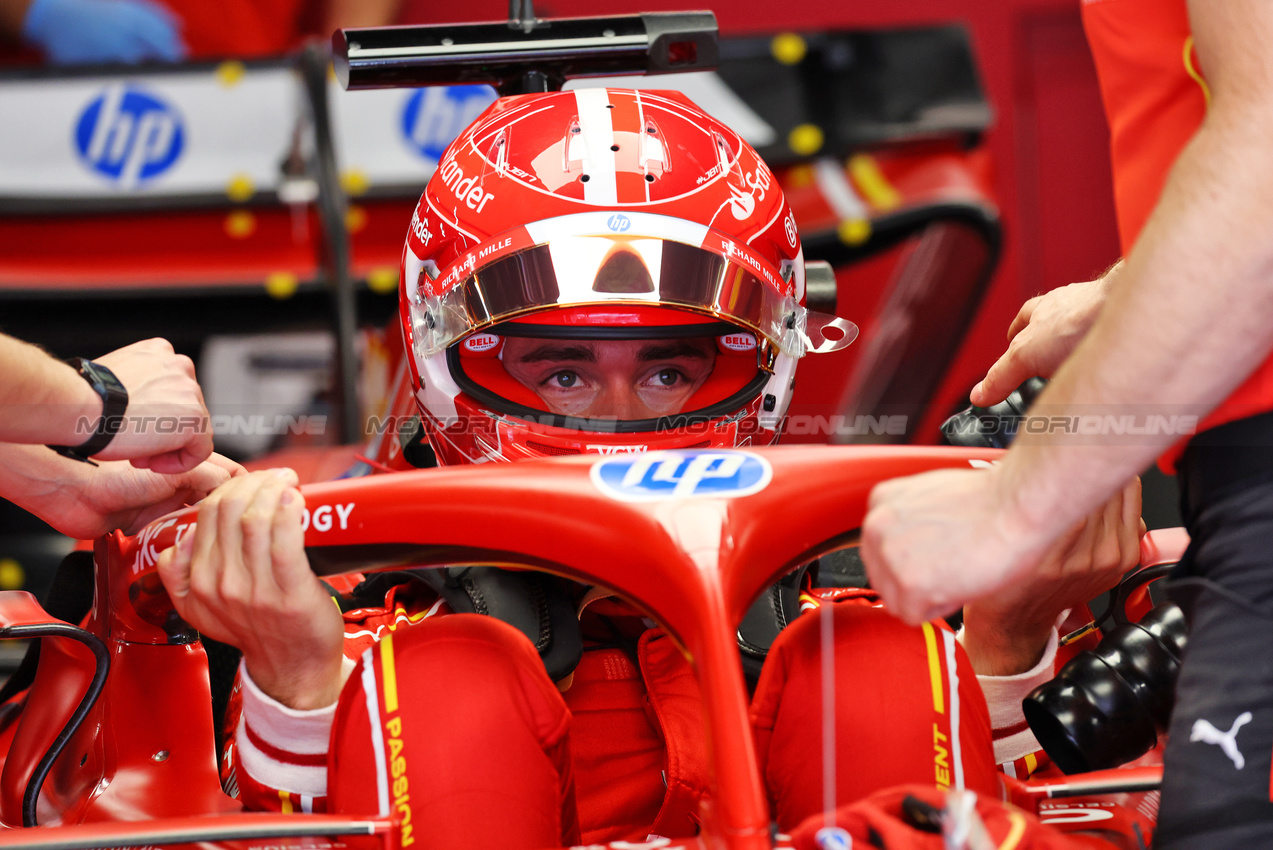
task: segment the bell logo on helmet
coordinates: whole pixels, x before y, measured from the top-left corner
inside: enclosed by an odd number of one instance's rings
[[[772,468],[762,457],[749,453],[730,450],[706,451],[681,450],[654,452],[630,457],[608,458],[593,465],[590,475],[594,484],[603,494],[621,501],[651,501],[668,498],[714,497],[738,497],[752,494],[766,488],[772,476]]]
[[[757,345],[755,336],[749,333],[739,333],[724,334],[718,338],[719,345],[724,349],[733,352],[744,353],[754,351]]]
[[[80,115],[75,130],[75,143],[82,161],[93,171],[126,189],[135,188],[159,176],[172,167],[181,154],[184,144],[183,122],[177,110],[158,96],[134,84],[116,84],[108,87],[91,102]]]
[[[422,88],[411,93],[404,104],[401,120],[401,129],[405,140],[410,148],[422,157],[435,162],[440,160],[447,146],[480,114],[497,98],[492,88],[483,85]]]
[[[631,226],[631,221],[628,216],[617,213],[608,218],[606,223],[608,228],[613,232],[620,233],[627,231]]]

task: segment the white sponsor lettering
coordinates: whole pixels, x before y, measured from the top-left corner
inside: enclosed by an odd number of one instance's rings
[[[155,565],[159,554],[154,545],[155,538],[164,530],[176,524],[176,518],[171,518],[149,525],[141,532],[138,542],[138,550],[132,566],[132,574],[137,574]]]
[[[450,158],[444,163],[439,172],[445,186],[454,194],[456,198],[470,208],[480,213],[484,211],[485,204],[494,198],[493,194],[485,192],[481,186],[477,185],[480,178],[476,175],[466,178],[461,167],[456,163],[454,158]]]
[[[340,530],[347,530],[349,517],[356,503],[351,503],[331,505],[321,505],[311,510],[306,508],[302,517],[302,530],[307,530],[312,526],[316,532],[326,532],[332,530],[334,522],[339,526]]]
[[[791,292],[791,286],[785,281],[780,282],[764,265],[749,252],[744,250],[731,240],[722,240],[721,245],[722,250],[726,257],[737,259],[750,267],[776,289],[786,292]]]
[[[697,185],[701,185],[709,180],[721,171],[720,163],[712,167],[704,174],[697,178],[696,183]]]
[[[594,444],[586,444],[585,449],[590,452],[593,452],[604,455],[612,455],[628,453],[640,453],[648,450],[648,445],[616,445]]]
[[[475,353],[480,353],[489,351],[499,346],[501,339],[499,335],[479,333],[471,336],[464,340],[462,344],[465,350]]]
[[[432,238],[432,234],[428,227],[428,220],[420,218],[418,208],[412,217],[411,227],[412,231],[423,245],[427,246]]]
[[[480,250],[477,256],[479,260],[496,252],[504,249],[511,245],[512,237],[507,237],[499,242],[488,245]]]
[[[768,171],[763,165],[758,164],[755,170],[749,175],[744,175],[744,181],[750,192],[745,189],[738,189],[731,186],[730,210],[737,220],[745,220],[753,214],[757,201],[763,200],[771,184],[771,179]]]
[[[1074,806],[1062,808],[1055,808],[1040,812],[1040,821],[1045,824],[1094,822],[1112,819],[1115,815],[1111,810],[1104,808]]]
[[[631,488],[641,483],[649,470],[653,467],[652,481],[674,483],[673,497],[693,494],[703,480],[722,478],[728,479],[735,477],[746,459],[746,455],[703,453],[692,459],[679,479],[676,474],[682,465],[682,458],[676,457],[666,459],[638,461],[627,471],[621,483],[622,488]]]

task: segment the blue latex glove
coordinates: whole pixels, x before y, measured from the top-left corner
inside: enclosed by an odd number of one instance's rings
[[[32,0],[23,23],[23,37],[43,50],[48,60],[54,64],[110,62],[139,62],[147,60],[180,61],[188,52],[180,37],[180,22],[170,11],[148,0]]]

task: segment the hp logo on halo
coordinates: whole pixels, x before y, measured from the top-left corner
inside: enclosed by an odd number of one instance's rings
[[[90,103],[81,114],[75,129],[75,141],[80,157],[89,168],[123,188],[134,188],[164,173],[177,161],[184,146],[183,122],[177,109],[153,94],[133,84],[117,84],[109,87]]]
[[[617,213],[608,218],[606,223],[608,228],[614,232],[619,233],[627,231],[631,226],[631,220],[625,215]]]
[[[607,496],[622,501],[649,501],[667,498],[708,497],[735,497],[749,495],[764,489],[771,480],[772,470],[768,462],[758,455],[734,450],[702,451],[681,450],[656,452],[602,460],[593,465],[590,472],[593,483]]]
[[[497,98],[493,89],[485,84],[460,86],[423,88],[414,92],[407,98],[401,117],[401,128],[405,141],[416,153],[435,162],[440,160],[448,145],[480,114]]]

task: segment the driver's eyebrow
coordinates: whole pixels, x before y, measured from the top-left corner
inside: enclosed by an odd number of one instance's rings
[[[552,361],[570,361],[596,363],[596,354],[591,346],[553,343],[545,343],[516,358],[518,362],[526,363]]]
[[[687,342],[669,342],[667,343],[655,343],[642,347],[638,354],[638,360],[644,362],[683,358],[708,359],[708,354],[700,347]]]

